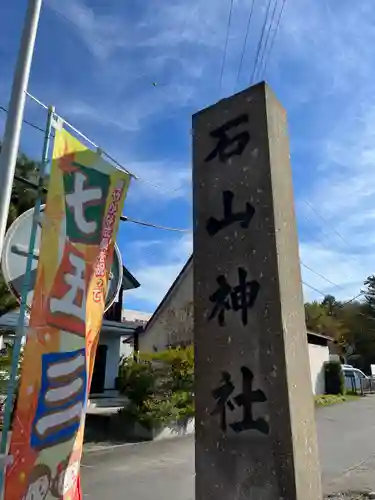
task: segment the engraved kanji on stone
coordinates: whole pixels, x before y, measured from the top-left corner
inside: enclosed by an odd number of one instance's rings
[[[210,301],[214,303],[214,305],[208,319],[211,320],[217,317],[219,325],[224,327],[225,323],[225,315],[226,311],[232,310],[236,312],[241,311],[241,320],[244,327],[248,322],[248,310],[253,307],[257,298],[260,288],[259,282],[255,280],[250,281],[246,281],[247,273],[245,269],[241,267],[238,267],[239,284],[233,287],[228,282],[225,276],[223,275],[218,276],[217,281],[219,287],[209,298]]]
[[[246,130],[241,131],[231,136],[227,133],[243,124],[248,124],[249,119],[247,114],[243,114],[229,121],[209,133],[211,137],[217,140],[217,145],[207,156],[204,161],[209,162],[218,156],[220,162],[224,163],[233,156],[237,155],[241,156],[247,145],[250,139],[250,133]]]
[[[207,222],[206,227],[207,231],[210,236],[216,235],[219,231],[232,224],[239,221],[241,227],[245,229],[249,227],[250,222],[255,212],[254,208],[248,201],[245,205],[245,210],[236,212],[233,212],[233,205],[234,193],[228,190],[223,192],[223,209],[224,215],[222,219],[217,219],[213,217],[210,217]]]
[[[211,413],[211,415],[220,415],[220,426],[223,431],[226,431],[227,427],[226,410],[226,405],[232,411],[236,408],[230,399],[229,399],[235,388],[231,380],[231,376],[228,372],[224,371],[222,374],[222,384],[211,392],[213,396],[216,401],[216,405],[214,409]]]
[[[239,421],[228,424],[234,432],[239,433],[248,430],[256,430],[261,433],[268,435],[270,430],[268,422],[263,418],[254,419],[253,414],[253,404],[258,403],[267,402],[267,397],[261,389],[253,390],[254,373],[248,368],[242,365],[241,369],[242,379],[242,392],[231,399],[231,396],[235,389],[235,387],[231,379],[231,375],[226,371],[222,373],[222,384],[211,392],[216,401],[216,405],[210,415],[220,415],[220,428],[225,433],[227,429],[227,407],[232,413],[236,407],[241,407],[243,411],[243,418]]]

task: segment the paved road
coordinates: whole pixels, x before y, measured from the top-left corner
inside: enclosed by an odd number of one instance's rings
[[[356,491],[363,489],[375,491],[375,394],[356,401],[320,409],[317,412],[317,423],[322,477],[324,488],[327,493],[346,489]]]
[[[82,464],[82,485],[85,497],[89,500],[122,500],[126,498],[133,500],[149,500],[151,494],[153,500],[194,500],[194,441],[192,437],[168,441],[121,446],[92,453],[88,453],[84,456]],[[352,402],[317,410],[317,421],[324,490],[328,493],[340,490],[364,487],[375,490],[375,396],[369,396],[357,402]]]
[[[194,498],[194,440],[191,436],[186,438],[124,446],[120,446],[109,450],[87,454],[82,460],[82,486],[84,497],[90,500],[151,500],[165,500],[169,499],[178,500],[190,500]]]

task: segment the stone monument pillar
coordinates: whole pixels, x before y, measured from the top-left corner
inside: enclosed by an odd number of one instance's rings
[[[194,115],[193,122],[194,258],[194,318],[196,397],[196,500],[321,500],[321,482],[302,293],[286,113],[268,86],[261,83]]]

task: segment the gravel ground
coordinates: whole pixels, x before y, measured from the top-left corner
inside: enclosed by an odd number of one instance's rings
[[[324,500],[367,500],[375,498],[375,495],[373,494],[370,495],[365,493],[345,492],[341,493],[338,493],[333,495],[329,495],[324,497]]]

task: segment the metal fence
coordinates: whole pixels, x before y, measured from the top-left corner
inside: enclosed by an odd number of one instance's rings
[[[375,394],[375,378],[364,378],[356,376],[353,374],[345,374],[345,383],[346,391],[350,393],[362,395],[369,394]]]

